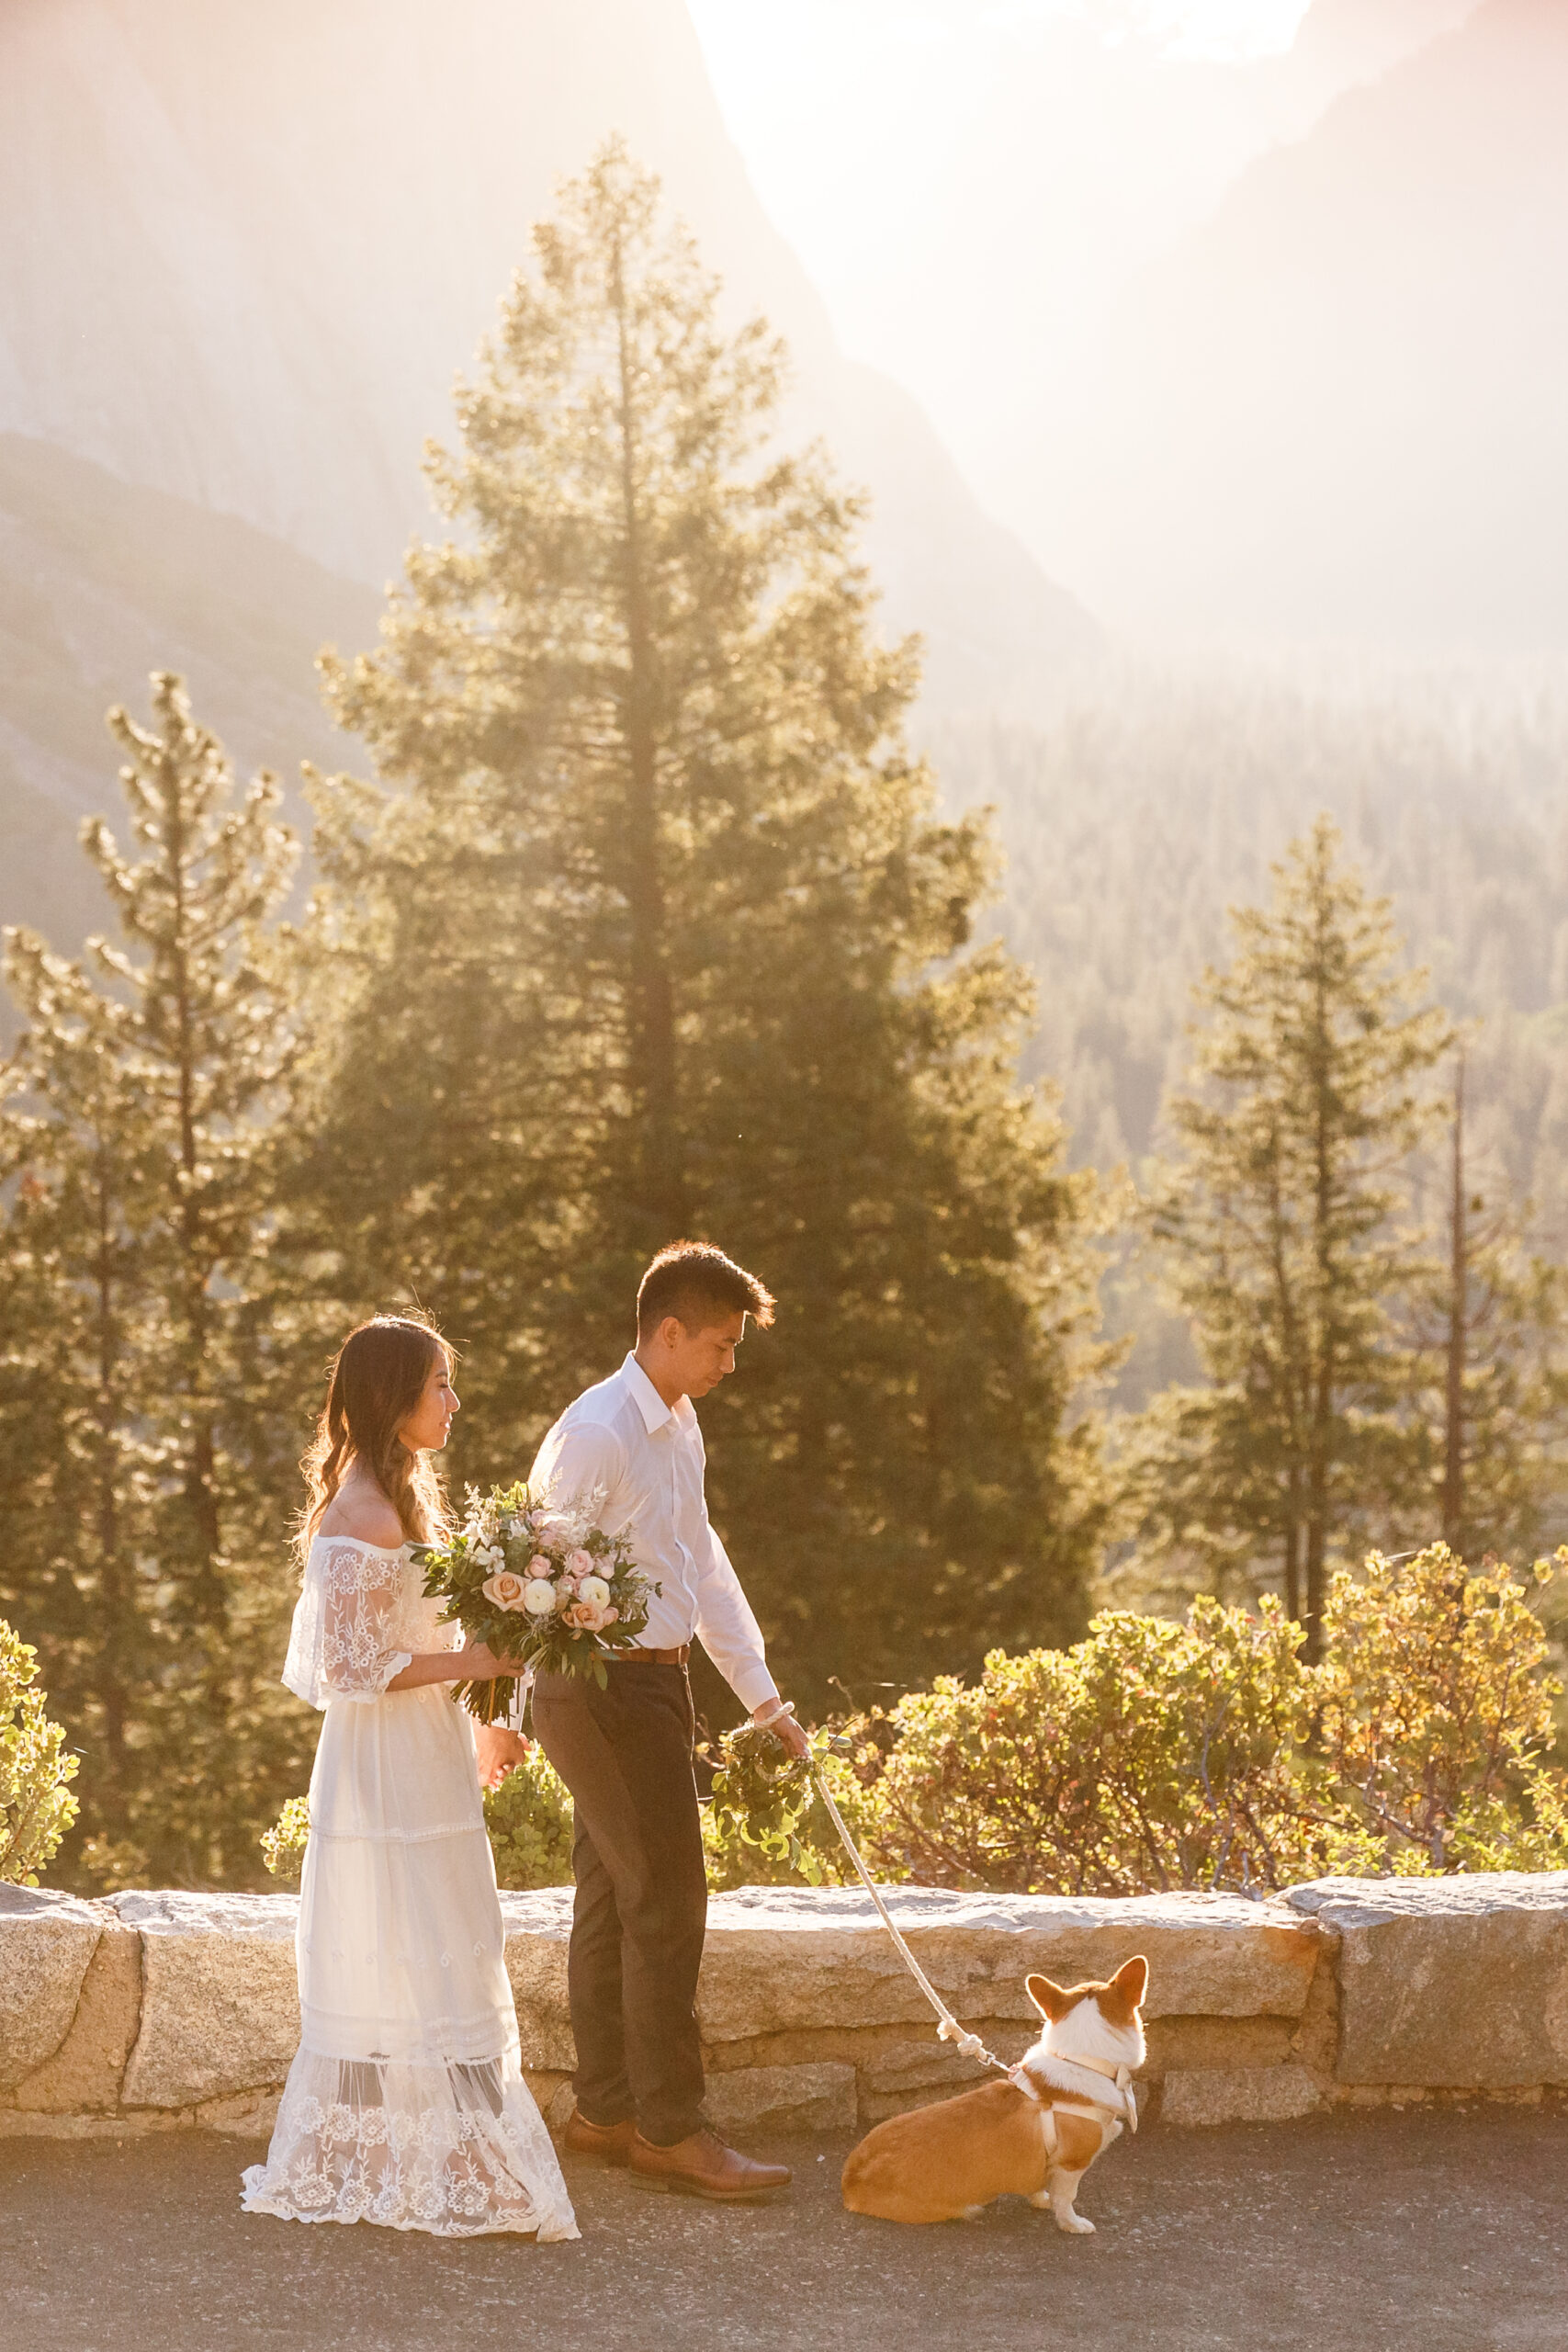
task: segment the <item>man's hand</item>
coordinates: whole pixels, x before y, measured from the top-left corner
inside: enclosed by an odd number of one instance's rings
[[[810,1741],[804,1729],[776,1698],[764,1701],[753,1713],[753,1721],[760,1726],[771,1731],[791,1756],[800,1758],[809,1754]]]
[[[482,1789],[498,1789],[509,1772],[528,1755],[530,1744],[516,1732],[502,1724],[476,1723],[474,1730],[479,1781]]]

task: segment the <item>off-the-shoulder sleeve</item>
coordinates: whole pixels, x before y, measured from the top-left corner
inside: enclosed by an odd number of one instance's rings
[[[367,1546],[353,1541],[328,1540],[313,1545],[295,1613],[283,1681],[291,1691],[320,1710],[335,1699],[371,1703],[382,1695],[388,1683],[411,1662],[412,1652],[395,1647],[407,1571],[404,1555]]]

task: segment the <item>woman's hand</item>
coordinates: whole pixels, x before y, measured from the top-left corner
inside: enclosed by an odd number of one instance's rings
[[[522,1660],[498,1656],[484,1644],[473,1644],[458,1649],[420,1654],[385,1686],[389,1691],[399,1692],[436,1683],[452,1684],[467,1680],[488,1681],[505,1676],[520,1677],[528,1670]]]
[[[529,1743],[516,1732],[502,1724],[475,1722],[474,1733],[478,1775],[481,1788],[492,1790],[500,1787],[509,1772],[523,1762],[529,1751]]]
[[[450,1679],[485,1681],[506,1676],[520,1677],[528,1670],[522,1660],[497,1656],[486,1644],[469,1644],[448,1656],[453,1671]]]

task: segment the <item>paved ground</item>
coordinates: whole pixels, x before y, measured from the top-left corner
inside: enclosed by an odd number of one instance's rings
[[[1310,2343],[1320,2352],[1568,2352],[1568,2115],[1483,2108],[1470,2112],[1379,2112],[1284,2126],[1146,2133],[1101,2160],[1079,2198],[1100,2233],[1070,2240],[1021,2202],[1000,2203],[977,2223],[917,2231],[846,2216],[836,2195],[844,2140],[779,2145],[796,2167],[795,2187],[772,2207],[716,2210],[649,2192],[592,2164],[568,2165],[584,2242],[544,2248],[504,2238],[452,2244],[359,2226],[310,2228],[239,2214],[238,2173],[260,2150],[205,2133],[118,2143],[0,2142],[0,2343],[10,2352],[404,2352],[453,2346],[456,2352],[725,2352],[761,2346],[773,2352],[912,2352],[950,2345],[980,2352],[1262,2352]]]

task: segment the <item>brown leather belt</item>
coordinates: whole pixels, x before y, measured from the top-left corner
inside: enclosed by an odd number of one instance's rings
[[[690,1657],[690,1644],[674,1647],[657,1648],[637,1646],[617,1651],[608,1651],[604,1653],[608,1662],[627,1662],[685,1666]]]

